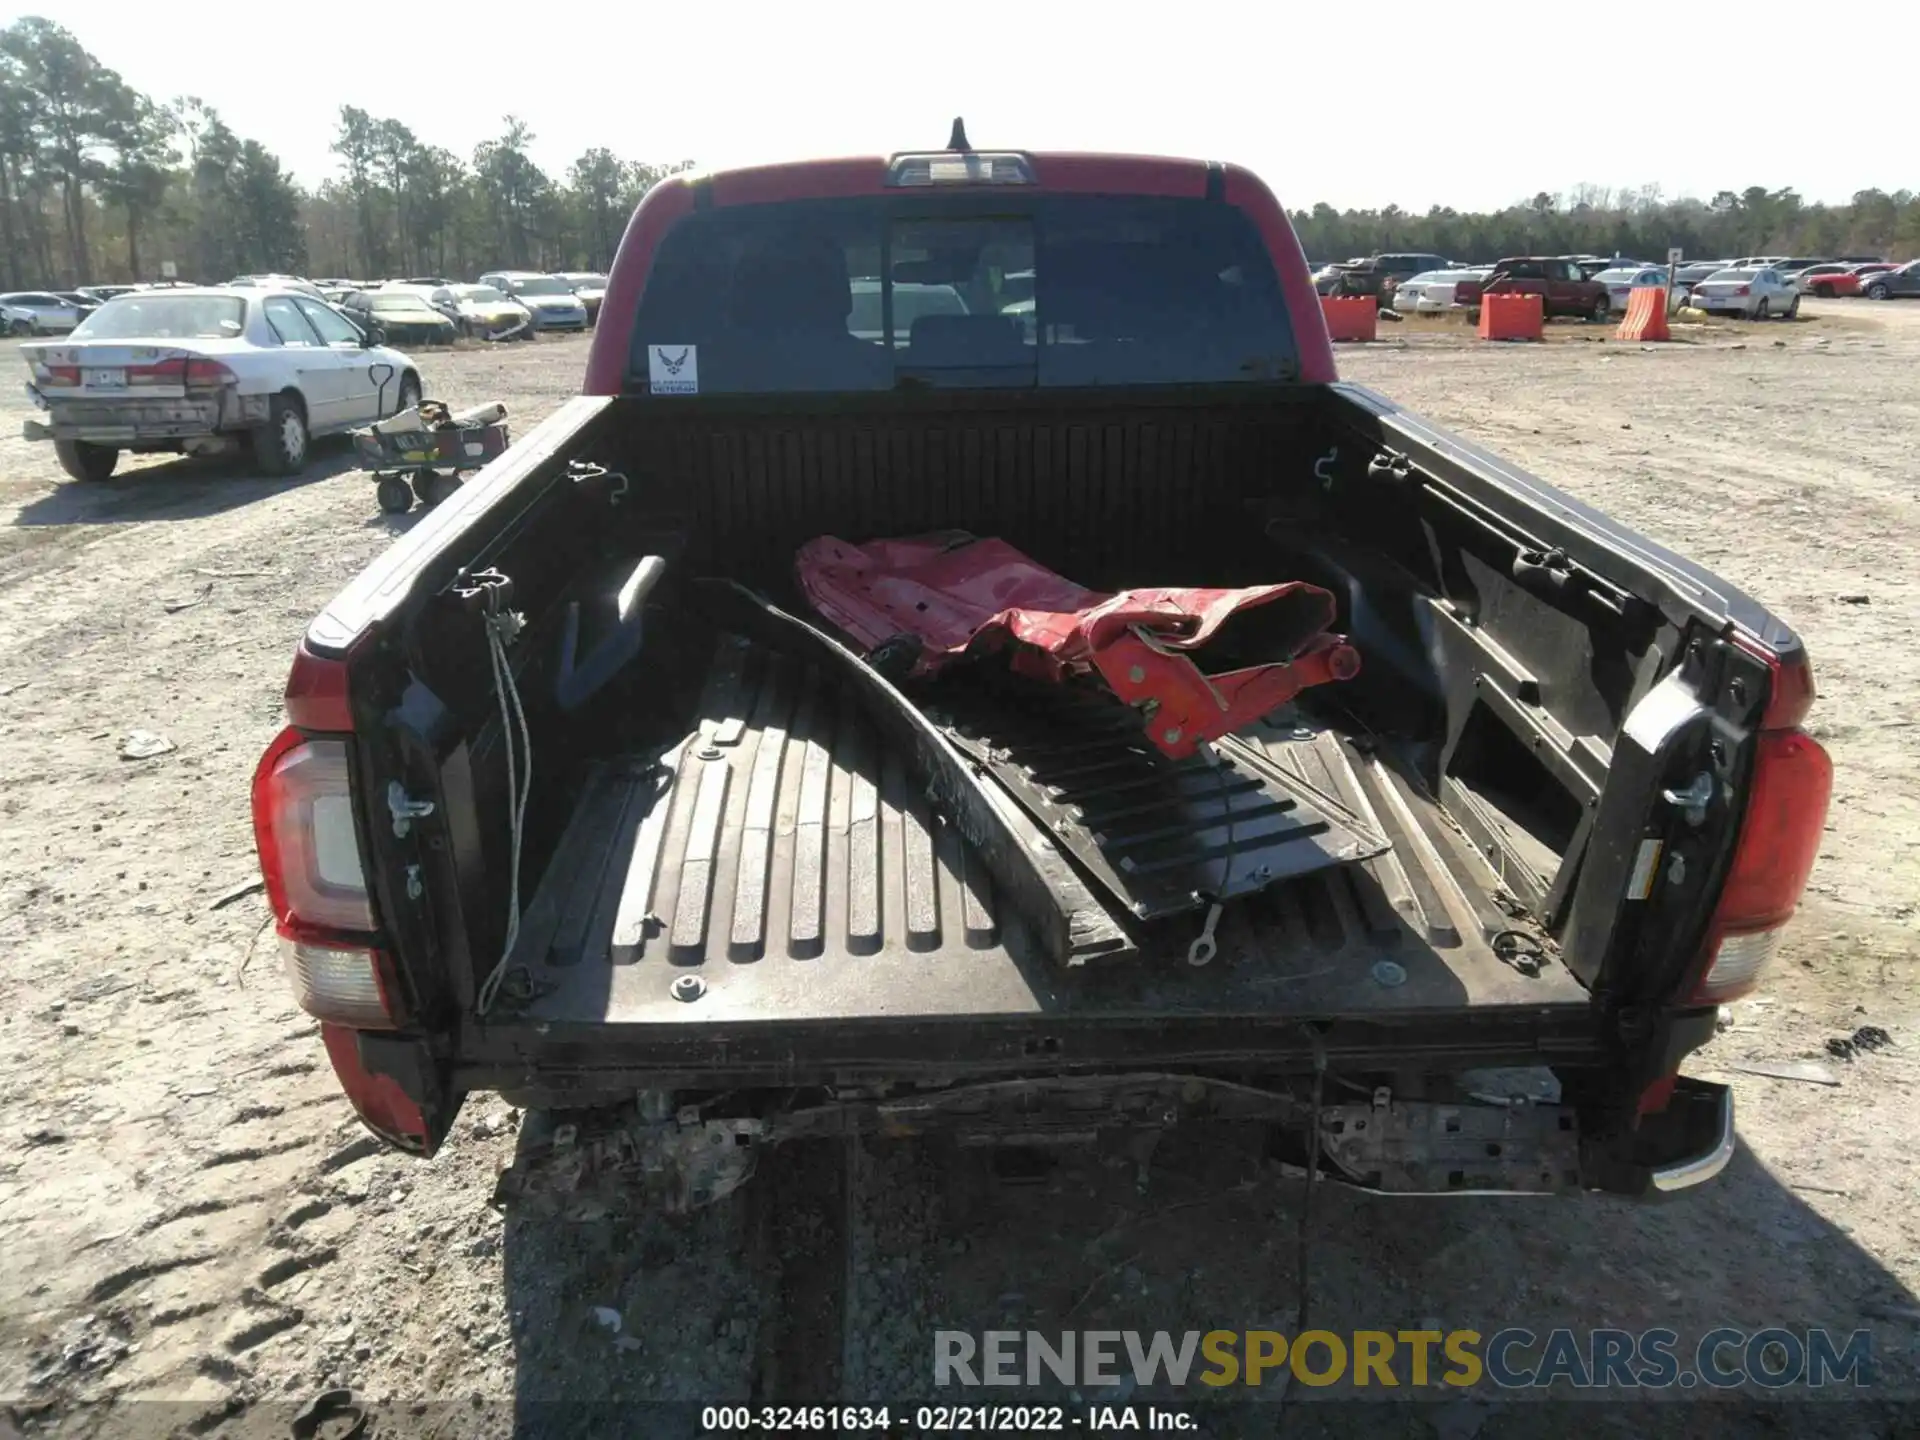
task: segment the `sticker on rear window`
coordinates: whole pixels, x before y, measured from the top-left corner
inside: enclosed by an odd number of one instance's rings
[[[681,346],[653,345],[649,346],[649,368],[650,390],[653,395],[698,395],[697,347],[690,344]]]

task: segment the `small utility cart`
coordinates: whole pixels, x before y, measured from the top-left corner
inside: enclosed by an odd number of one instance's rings
[[[459,488],[467,475],[503,453],[510,443],[505,407],[495,401],[456,414],[440,401],[422,401],[418,406],[353,433],[356,452],[376,483],[376,500],[382,512],[405,514],[416,501],[431,508]]]

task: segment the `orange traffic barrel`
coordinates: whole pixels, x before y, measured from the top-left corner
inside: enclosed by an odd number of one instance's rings
[[[1617,332],[1617,338],[1623,341],[1667,341],[1671,339],[1667,314],[1667,291],[1665,286],[1640,286],[1631,291],[1626,315]]]

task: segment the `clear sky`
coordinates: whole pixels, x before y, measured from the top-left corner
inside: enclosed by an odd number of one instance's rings
[[[536,132],[535,158],[557,177],[580,151],[602,144],[627,158],[717,164],[942,145],[951,116],[963,113],[975,146],[1133,150],[1239,161],[1258,171],[1287,205],[1490,208],[1587,181],[1614,187],[1658,184],[1669,197],[1757,185],[1796,188],[1805,199],[1844,200],[1859,188],[1920,188],[1920,153],[1912,148],[1916,73],[1911,45],[1859,43],[1858,30],[1894,20],[1902,6],[1860,13],[1829,29],[1808,13],[1763,3],[1733,7],[1738,24],[1697,11],[1680,25],[1660,5],[1483,7],[1377,0],[1357,5],[1056,3],[985,4],[741,3],[362,5],[236,3],[179,7],[142,0],[48,0],[0,14],[40,13],[63,23],[129,82],[158,98],[196,93],[310,184],[335,172],[329,149],[339,105],[357,104],[465,157],[512,111]],[[1682,59],[1688,47],[1710,48],[1710,61]]]

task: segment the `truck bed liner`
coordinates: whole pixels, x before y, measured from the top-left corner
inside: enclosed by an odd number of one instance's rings
[[[1192,913],[1139,929],[1142,957],[1113,967],[1063,972],[1048,960],[965,841],[914,791],[908,766],[882,743],[856,697],[818,670],[730,638],[720,645],[704,686],[696,728],[664,755],[618,757],[596,766],[524,918],[512,960],[532,983],[508,986],[526,1020],[568,1024],[680,1025],[998,1016],[1372,1016],[1484,1007],[1587,1006],[1586,990],[1494,903],[1494,877],[1429,800],[1378,755],[1363,755],[1332,732],[1292,714],[1242,731],[1239,741],[1310,788],[1332,797],[1392,843],[1386,853],[1284,883],[1229,905],[1218,927],[1219,958],[1201,969],[1183,962],[1200,920]],[[1518,967],[1498,951],[1534,958]]]

